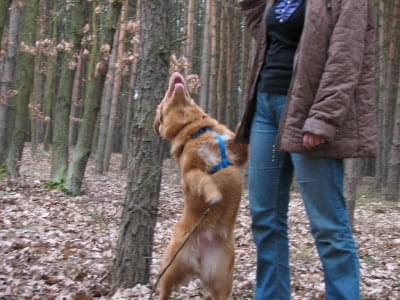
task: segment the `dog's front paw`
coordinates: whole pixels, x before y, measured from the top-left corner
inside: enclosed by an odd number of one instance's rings
[[[222,201],[222,195],[219,191],[215,191],[210,193],[206,196],[205,202],[210,205],[213,205]]]

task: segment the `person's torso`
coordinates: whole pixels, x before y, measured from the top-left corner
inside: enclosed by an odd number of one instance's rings
[[[260,76],[258,86],[259,91],[285,95],[287,94],[293,73],[293,61],[296,50],[301,37],[304,23],[305,11],[305,0],[280,0],[275,2],[273,6],[268,11],[266,19],[268,45],[269,45],[265,58],[264,64]]]

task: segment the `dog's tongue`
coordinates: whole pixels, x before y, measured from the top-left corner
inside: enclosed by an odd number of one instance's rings
[[[173,76],[172,85],[171,83],[169,94],[172,95],[173,91],[174,93],[175,87],[178,83],[179,84],[183,86],[184,84],[183,80],[180,74],[174,74]]]

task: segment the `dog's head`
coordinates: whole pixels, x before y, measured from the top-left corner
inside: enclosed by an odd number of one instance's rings
[[[176,72],[170,77],[168,89],[157,109],[156,116],[154,122],[154,127],[155,131],[160,137],[172,140],[180,130],[188,124],[192,122],[204,114],[191,97],[188,90],[183,76],[179,73]]]

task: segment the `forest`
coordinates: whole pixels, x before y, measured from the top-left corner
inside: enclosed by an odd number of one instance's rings
[[[207,113],[234,131],[243,113],[252,59],[256,51],[255,42],[248,31],[237,0],[0,0],[0,299],[147,299],[158,274],[161,257],[183,206],[179,169],[169,154],[169,145],[154,134],[153,122],[157,106],[164,95],[170,74],[176,71],[184,74],[193,98]],[[376,14],[376,37],[375,96],[377,111],[379,152],[376,158],[346,160],[346,196],[361,261],[363,300],[400,299],[400,0],[369,0],[374,3]],[[293,299],[323,299],[324,289],[320,263],[310,233],[299,193],[294,185],[289,215]],[[251,235],[247,189],[243,197],[236,226],[236,256],[233,291],[233,299],[253,299],[256,255]],[[174,299],[205,299],[199,283],[194,281],[174,294]]]

